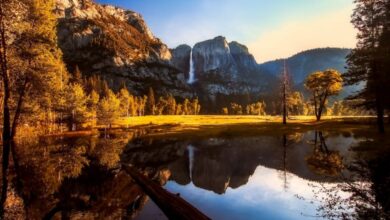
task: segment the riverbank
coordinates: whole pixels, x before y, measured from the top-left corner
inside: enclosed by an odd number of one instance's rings
[[[254,116],[228,115],[224,116],[220,115],[197,115],[175,116],[165,115],[163,116],[153,116],[133,117],[123,118],[116,121],[115,125],[118,126],[130,126],[130,127],[146,125],[164,125],[173,124],[185,126],[190,126],[223,125],[246,124],[274,123],[282,123],[282,118],[278,116]],[[293,116],[288,119],[289,124],[309,124],[313,125],[326,122],[334,122],[357,123],[370,123],[374,121],[376,117],[364,116],[357,117],[353,116],[344,116],[340,117],[330,116],[324,116],[320,123],[316,121],[314,116]]]
[[[327,131],[331,132],[333,131],[349,133],[349,132],[360,133],[371,133],[376,136],[377,132],[375,121],[375,117],[325,117],[319,122],[315,121],[315,117],[307,116],[294,116],[289,118],[287,125],[282,125],[282,117],[272,116],[210,116],[201,115],[197,116],[151,116],[124,118],[116,122],[115,128],[142,129],[146,129],[149,136],[165,136],[169,135],[176,136],[183,136],[184,138],[188,135],[201,137],[206,136],[221,135],[225,136],[244,135],[269,134],[287,134],[297,132],[303,132],[311,130]]]
[[[198,136],[213,135],[223,133],[227,135],[240,134],[247,134],[251,135],[259,133],[279,134],[295,132],[302,132],[310,130],[334,131],[357,131],[375,133],[377,132],[375,121],[375,117],[325,117],[318,123],[313,116],[293,116],[289,118],[287,126],[282,124],[282,118],[277,116],[241,116],[231,115],[227,116],[215,115],[198,115],[196,116],[154,116],[132,117],[118,119],[112,126],[110,133],[125,129],[133,130],[138,129],[145,130],[148,135],[175,135],[180,134],[187,135],[200,135]],[[67,132],[56,134],[44,135],[43,137],[70,136],[85,136],[96,135],[99,131],[104,132],[105,126],[99,126],[91,130]]]

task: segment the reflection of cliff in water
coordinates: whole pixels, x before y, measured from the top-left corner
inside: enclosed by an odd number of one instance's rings
[[[305,158],[313,153],[313,146],[311,145],[314,135],[314,131],[306,134],[296,134],[286,135],[285,142],[283,137],[268,136],[248,137],[212,138],[208,138],[201,140],[192,141],[165,140],[140,141],[126,152],[122,160],[126,163],[134,163],[140,166],[158,166],[167,168],[172,172],[171,180],[183,185],[189,184],[192,180],[195,186],[221,194],[225,192],[228,187],[233,188],[237,188],[247,183],[249,178],[254,172],[258,166],[262,166],[279,170],[283,172],[287,172],[292,173],[302,178],[314,181],[335,181],[331,178],[327,178],[322,175],[312,171],[306,162]],[[339,136],[327,137],[333,145],[327,146],[331,150],[337,150],[344,154],[348,154],[347,150],[351,141]],[[189,172],[190,168],[190,161],[188,147],[191,143],[196,149],[193,153],[193,161],[192,176]]]
[[[322,170],[323,160],[315,161],[319,158],[325,159],[325,166],[330,161],[327,156],[334,152],[344,167],[348,167],[352,152],[347,150],[357,142],[352,136],[342,136],[323,132],[315,145],[315,132],[300,134],[244,136],[183,138],[179,137],[165,138],[139,137],[139,134],[126,131],[122,134],[110,134],[111,140],[96,136],[92,137],[47,140],[41,143],[30,145],[22,144],[17,147],[18,165],[15,172],[19,183],[15,184],[21,197],[24,202],[26,214],[31,219],[53,218],[75,219],[80,218],[84,219],[98,217],[103,219],[117,219],[134,217],[144,206],[148,198],[133,181],[121,168],[123,164],[132,164],[145,174],[162,185],[166,184],[169,180],[174,181],[181,185],[187,185],[192,182],[196,186],[220,194],[226,193],[227,188],[238,188],[247,184],[250,178],[256,170],[265,167],[277,170],[286,188],[292,175],[296,175],[307,180],[325,183],[341,181],[317,170]],[[348,176],[348,172],[344,169],[337,169],[333,174]],[[306,158],[311,158],[310,163]]]

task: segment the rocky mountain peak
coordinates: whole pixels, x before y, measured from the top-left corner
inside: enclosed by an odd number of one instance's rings
[[[229,43],[230,52],[232,55],[239,69],[239,72],[246,73],[253,71],[258,68],[257,62],[256,61],[252,54],[250,54],[248,49],[246,46],[235,41]]]
[[[187,79],[190,67],[190,62],[191,52],[192,48],[188,45],[184,44],[182,45],[180,45],[174,49],[171,50],[172,56],[171,63],[176,67],[183,73],[185,73]]]
[[[67,18],[75,17],[92,19],[98,17],[102,16],[101,15],[95,4],[90,0],[56,0],[56,11],[60,18],[61,17],[69,17]]]
[[[237,73],[234,67],[235,63],[230,51],[229,45],[225,37],[220,36],[213,39],[204,41],[196,44],[193,49],[193,55],[195,66],[195,73],[206,73],[210,71],[214,71],[217,70],[222,73],[231,76],[235,76]]]
[[[229,43],[229,47],[232,54],[249,54],[249,50],[248,50],[247,46],[246,46],[235,41],[233,41]]]
[[[95,3],[91,0],[56,0],[56,11],[58,15],[58,37],[59,45],[63,52],[65,61],[71,73],[77,65],[83,74],[92,75],[99,75],[107,80],[114,89],[126,84],[130,90],[137,94],[143,94],[147,91],[149,87],[154,87],[157,93],[163,94],[168,92],[174,95],[187,96],[191,96],[182,91],[188,91],[184,74],[179,72],[171,63],[172,55],[168,47],[157,38],[155,38],[140,14],[132,11],[109,5],[103,5]]]

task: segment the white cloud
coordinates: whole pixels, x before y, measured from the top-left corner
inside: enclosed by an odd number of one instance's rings
[[[263,34],[253,41],[248,43],[249,48],[256,58],[258,62],[262,62],[279,58],[283,58],[291,56],[301,51],[321,47],[344,47],[353,48],[356,43],[356,31],[350,21],[350,17],[352,13],[352,8],[348,7],[343,9],[318,16],[314,18],[308,18],[308,20],[299,22],[295,21],[285,23],[272,31]]]

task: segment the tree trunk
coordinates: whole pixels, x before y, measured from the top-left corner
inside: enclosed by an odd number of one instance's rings
[[[18,103],[17,106],[14,117],[12,125],[11,138],[12,139],[14,139],[16,136],[17,129],[22,108],[24,102],[24,98],[28,85],[28,80],[26,79],[24,83],[23,87],[20,92],[19,97]]]
[[[284,82],[283,89],[283,124],[286,125],[287,123],[287,105],[286,100],[287,102],[286,97],[286,85]]]
[[[317,122],[321,121],[321,114],[320,112],[317,116],[316,114],[316,120]]]
[[[320,121],[321,119],[323,110],[325,106],[326,101],[328,96],[328,92],[327,91],[324,95],[323,99],[321,101],[321,97],[319,102],[318,113],[317,112],[316,117],[317,121]]]
[[[72,110],[72,114],[71,125],[71,131],[75,131],[76,130],[75,121],[75,113],[76,115],[75,110]]]
[[[321,120],[322,114],[322,110],[323,112],[321,105],[318,110],[318,113],[316,113],[316,120],[319,121]]]
[[[319,134],[321,145],[321,150],[324,150],[326,153],[327,154],[329,155],[330,152],[329,151],[328,147],[327,147],[325,139],[322,132],[319,132]]]
[[[318,112],[318,107],[317,98],[315,94],[315,92],[313,96],[314,108],[314,112],[317,119],[317,122],[319,117]]]
[[[11,157],[13,161],[13,165],[16,176],[16,177],[12,178],[15,180],[16,184],[16,190],[19,192],[21,192],[22,188],[22,182],[20,176],[20,168],[18,156],[16,150],[16,145],[15,141],[12,141],[11,144],[11,151],[12,157]]]
[[[385,134],[384,119],[384,110],[383,105],[379,99],[377,97],[376,103],[377,119],[377,124],[379,132],[383,134],[384,132]]]
[[[3,183],[2,188],[2,192],[0,200],[0,217],[2,220],[4,213],[4,206],[7,196],[8,181],[7,176],[8,174],[9,156],[11,145],[12,138],[11,133],[11,124],[9,103],[10,95],[10,90],[8,70],[7,61],[7,48],[5,36],[5,27],[3,9],[3,2],[1,2],[0,9],[0,35],[1,39],[0,42],[0,60],[1,72],[3,83],[4,88],[3,119],[3,131],[2,135],[3,141],[3,150],[2,173],[2,179]]]

